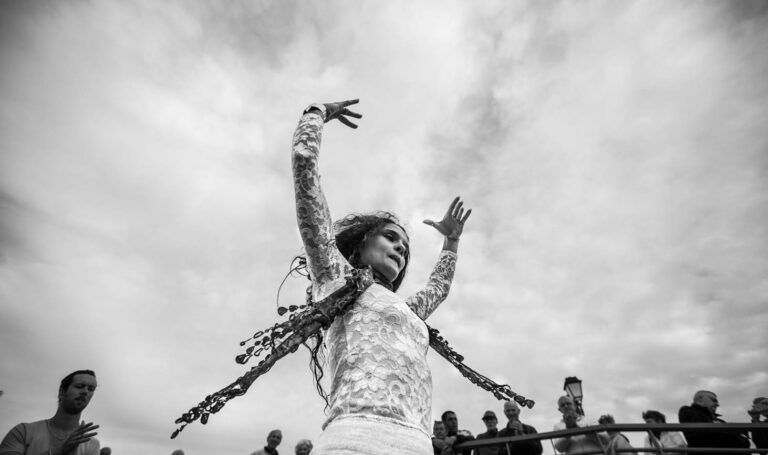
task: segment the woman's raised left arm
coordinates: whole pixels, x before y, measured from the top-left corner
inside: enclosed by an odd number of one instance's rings
[[[460,197],[456,197],[450,205],[445,215],[441,221],[424,220],[424,223],[433,227],[444,236],[443,249],[427,283],[426,287],[407,299],[405,303],[424,321],[445,299],[448,295],[455,270],[459,240],[462,233],[464,224],[471,213],[471,208],[465,212]]]

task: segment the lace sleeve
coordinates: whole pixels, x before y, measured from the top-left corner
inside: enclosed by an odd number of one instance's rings
[[[318,114],[310,113],[302,116],[293,137],[292,162],[295,191],[297,220],[301,237],[306,251],[309,271],[313,282],[313,298],[317,301],[334,291],[336,287],[344,284],[343,278],[351,272],[351,267],[335,246],[330,212],[320,185],[320,177],[318,167],[318,158],[323,126],[323,119]]]
[[[430,276],[428,283],[426,287],[407,299],[406,303],[421,319],[426,320],[429,316],[447,297],[454,274],[457,257],[456,253],[447,250],[443,250]]]

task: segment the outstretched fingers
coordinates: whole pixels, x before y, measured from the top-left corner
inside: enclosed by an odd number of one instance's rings
[[[463,216],[463,218],[460,218],[460,222],[463,224],[469,217],[472,212],[472,209],[469,209]]]
[[[362,118],[362,115],[356,112],[350,110],[346,107],[359,103],[359,99],[354,99],[345,101],[325,104],[326,114],[325,122],[335,119],[337,119],[342,123],[347,126],[354,129],[358,127],[356,124],[350,121],[347,117],[356,118]]]
[[[96,424],[92,422],[85,423],[84,420],[80,425],[75,431],[80,432],[85,432],[97,429],[100,427]]]
[[[456,205],[452,211],[452,216],[453,216],[458,219],[460,219],[463,212],[463,201],[459,201]]]
[[[69,441],[74,444],[86,442],[97,435],[98,433],[94,431],[76,436]]]
[[[460,201],[460,196],[458,196],[454,198],[449,207],[448,212],[450,214],[452,214],[454,209],[459,201]]]
[[[338,119],[340,122],[349,127],[354,129],[358,128],[358,125],[355,124],[350,121],[345,117],[343,116],[339,116]]]
[[[72,432],[64,443],[65,453],[80,444],[88,442],[98,434],[95,430],[99,429],[99,426],[91,422],[87,423],[83,422],[76,430]]]
[[[471,213],[471,209],[465,210],[463,206],[464,202],[460,198],[458,195],[452,202],[449,208],[448,213],[454,218],[463,224],[468,218]]]
[[[351,111],[348,109],[344,108],[341,112],[341,115],[344,116],[349,116],[355,118],[362,118],[362,115],[358,113]]]

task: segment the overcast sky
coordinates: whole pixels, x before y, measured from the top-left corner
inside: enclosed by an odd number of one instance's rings
[[[291,453],[299,438],[317,439],[323,419],[323,401],[316,395],[305,349],[287,358],[205,425],[193,424],[175,440],[168,439],[178,415],[246,371],[234,362],[240,340],[276,321],[276,290],[301,246],[296,227],[290,166],[290,137],[307,104],[359,98],[360,128],[353,131],[336,122],[326,125],[321,160],[323,183],[333,216],[376,209],[393,210],[407,221],[414,259],[401,293],[410,294],[423,285],[439,253],[442,238],[420,220],[441,217],[453,197],[460,194],[474,213],[466,224],[452,293],[430,320],[475,369],[537,402],[521,419],[546,432],[560,419],[555,403],[567,375],[583,379],[587,415],[613,414],[618,422],[639,423],[644,409],[658,409],[675,423],[677,411],[700,388],[718,393],[726,421],[744,421],[753,396],[768,395],[768,6],[765,1],[350,1],[18,1],[0,5],[0,358],[0,431],[54,415],[58,381],[71,370],[92,368],[100,386],[84,417],[100,424],[99,439],[117,454],[163,454],[182,447],[188,455],[243,455],[263,446],[269,429],[283,429],[282,453]],[[434,385],[433,416],[455,409],[461,428],[482,433],[481,414],[489,408],[501,416],[502,404],[461,376],[431,351]],[[281,294],[282,304],[302,303],[306,279],[289,279]]]

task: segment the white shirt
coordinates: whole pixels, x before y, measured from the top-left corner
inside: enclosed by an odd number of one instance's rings
[[[644,448],[658,447],[659,442],[663,448],[687,447],[687,443],[681,432],[661,432],[660,438],[656,439],[655,435],[650,434],[645,437],[645,441]],[[652,435],[653,441],[649,440]]]
[[[596,435],[577,435],[561,438],[556,438],[552,440],[554,446],[557,451],[564,453],[574,453],[598,450],[602,452],[602,448],[596,439]],[[584,427],[597,425],[597,422],[587,420],[583,415],[577,418],[577,427]],[[566,424],[562,420],[554,425],[554,431],[566,430]],[[597,433],[604,435],[604,432]]]

